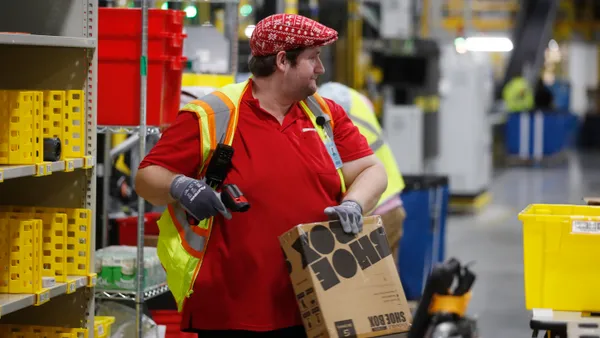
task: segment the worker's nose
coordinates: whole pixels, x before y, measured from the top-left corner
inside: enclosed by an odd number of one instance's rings
[[[319,59],[318,58],[318,62],[314,70],[315,74],[320,75],[325,73],[325,68],[321,60]]]

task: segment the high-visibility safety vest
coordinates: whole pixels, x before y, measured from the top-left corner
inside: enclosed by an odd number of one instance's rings
[[[387,188],[378,202],[376,208],[400,194],[405,187],[405,183],[399,169],[395,158],[391,150],[385,140],[382,134],[382,129],[373,110],[373,106],[369,100],[363,95],[354,89],[339,83],[331,82],[322,85],[318,90],[319,94],[338,103],[344,109],[359,131],[366,139],[374,153],[383,164],[385,168],[388,179],[388,183]]]
[[[214,217],[202,220],[196,226],[189,223],[186,213],[179,204],[173,203],[165,210],[158,222],[159,232],[157,247],[158,256],[167,275],[167,283],[177,303],[178,310],[182,311],[184,302],[192,293],[195,280],[202,265],[203,259],[211,233]],[[244,82],[225,86],[197,100],[192,101],[183,107],[181,111],[193,112],[197,115],[200,131],[200,144],[202,155],[202,160],[199,177],[203,177],[212,154],[218,143],[222,143],[231,146],[236,132],[239,113],[240,102],[246,90],[252,90],[248,80]],[[328,140],[333,140],[333,120],[328,105],[319,95],[315,94],[300,103],[303,111],[310,119],[325,145]],[[341,180],[342,194],[346,193],[346,188],[341,167],[337,170]],[[316,121],[320,117],[324,118],[326,123],[318,125]]]
[[[502,95],[506,108],[507,112],[512,113],[531,111],[534,107],[534,96],[533,89],[524,77],[515,77],[508,82],[503,89]]]

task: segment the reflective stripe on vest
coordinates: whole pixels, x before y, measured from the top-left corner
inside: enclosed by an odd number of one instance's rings
[[[158,222],[160,232],[157,246],[158,256],[167,274],[167,283],[177,303],[178,310],[182,311],[186,299],[192,294],[195,281],[202,264],[203,260],[210,238],[214,217],[200,221],[198,225],[189,224],[186,213],[177,203],[168,206]],[[198,176],[203,178],[208,163],[217,144],[221,142],[228,145],[233,143],[238,121],[240,102],[244,93],[249,87],[247,82],[226,86],[184,106],[181,111],[194,112],[198,117],[200,132],[200,143],[202,158],[200,171]],[[333,123],[327,103],[317,95],[300,103],[324,142],[327,137],[333,138]],[[316,123],[317,116],[324,116],[328,122],[324,128],[320,128]],[[342,194],[346,191],[341,168],[338,172],[340,176]]]

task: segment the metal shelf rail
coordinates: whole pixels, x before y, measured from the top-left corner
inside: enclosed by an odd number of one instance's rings
[[[110,290],[98,290],[96,293],[96,299],[103,299],[130,300],[134,301],[136,298],[136,291]],[[143,293],[144,295],[144,300],[148,300],[163,294],[169,291],[168,287],[166,283],[148,288],[146,288]]]
[[[92,215],[89,266],[94,267],[96,184],[96,138],[97,8],[97,0],[21,0],[3,2],[0,14],[0,49],[0,90],[83,90],[85,94],[85,132],[83,136],[84,157],[29,165],[0,165],[0,205],[22,205],[46,207],[83,208],[92,210]],[[0,294],[0,323],[43,326],[53,326],[94,329],[94,287],[97,279],[91,270],[88,276],[69,276],[66,283],[58,283],[35,294]],[[1,125],[9,121],[0,121]]]

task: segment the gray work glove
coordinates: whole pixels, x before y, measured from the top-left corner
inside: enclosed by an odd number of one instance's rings
[[[331,207],[327,207],[324,211],[332,220],[339,220],[343,228],[344,232],[357,234],[362,231],[363,225],[362,207],[358,203],[348,200],[341,203],[340,205]]]
[[[170,194],[190,215],[200,221],[211,217],[221,213],[227,219],[231,219],[231,214],[221,200],[220,195],[203,181],[187,177],[183,175],[178,175],[173,181],[170,188]]]

